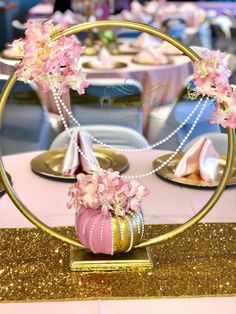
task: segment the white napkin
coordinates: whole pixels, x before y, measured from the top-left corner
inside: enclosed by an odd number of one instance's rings
[[[90,136],[87,132],[80,131],[75,129],[72,133],[70,138],[65,156],[63,160],[62,169],[62,175],[72,175],[76,174],[80,171],[87,172],[85,173],[90,173],[95,170],[100,166],[94,154],[92,142]],[[77,144],[81,150],[87,158],[86,160],[78,151]],[[90,162],[87,160],[89,158]]]

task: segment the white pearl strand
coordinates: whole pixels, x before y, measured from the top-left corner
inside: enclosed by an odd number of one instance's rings
[[[130,244],[128,248],[125,252],[128,252],[132,249],[134,241],[134,232],[132,222],[128,216],[125,216],[125,220],[126,220],[129,226],[130,232]]]
[[[124,240],[124,232],[123,232],[121,220],[119,216],[118,215],[116,216],[119,227],[120,237],[121,235],[121,241]]]
[[[141,222],[141,230],[142,228],[141,233],[141,240],[144,234],[144,227],[145,225],[141,209],[140,209],[136,211],[136,213],[138,216]]]
[[[106,219],[104,216],[103,219],[100,230],[100,243],[102,244],[103,243],[103,239],[104,227],[106,220]]]
[[[93,245],[93,235],[95,227],[98,222],[98,221],[101,216],[101,212],[95,219],[90,230],[89,237],[89,244],[90,248],[92,251],[92,252],[96,254],[97,252],[94,250]]]
[[[111,253],[109,254],[113,255],[114,253],[114,235],[113,224],[112,219],[113,221],[112,217],[112,213],[110,211],[110,219],[111,233],[111,242],[112,240],[111,247]]]
[[[107,144],[101,141],[96,138],[90,133],[89,134],[92,140],[98,144],[99,144],[108,148],[114,149],[118,151],[127,152],[138,152],[147,151],[155,148],[165,143],[173,137],[179,130],[183,128],[186,123],[187,123],[197,110],[199,107],[205,95],[203,95],[199,100],[194,108],[190,113],[178,127],[165,138],[153,144],[146,147],[140,148],[123,148],[112,145]],[[67,108],[57,91],[53,88],[53,95],[55,102],[59,104],[59,106],[63,106],[62,107],[77,126],[81,127],[81,125],[78,120],[74,117],[72,111]]]
[[[198,114],[189,131],[186,135],[173,154],[169,155],[171,156],[159,166],[151,171],[147,172],[143,174],[129,176],[121,175],[120,177],[128,179],[138,179],[146,177],[156,173],[157,172],[167,165],[177,154],[181,149],[193,131],[197,124],[203,112],[206,107],[209,97],[206,97],[206,98],[203,105]],[[69,131],[69,128],[61,110],[60,104],[55,98],[55,103],[57,107],[60,116],[65,129]],[[74,142],[79,153],[91,164],[91,160],[87,158],[87,157],[81,150],[78,146],[76,142]],[[94,164],[93,164],[97,169],[98,170],[100,169]]]
[[[85,235],[86,229],[88,224],[92,218],[98,214],[99,214],[100,211],[98,209],[95,213],[91,213],[87,218],[83,227],[82,234]]]
[[[137,214],[136,216],[136,210],[135,212],[131,212],[130,214],[133,219],[134,219],[137,226],[138,232],[139,235],[141,232],[140,222],[140,218]]]

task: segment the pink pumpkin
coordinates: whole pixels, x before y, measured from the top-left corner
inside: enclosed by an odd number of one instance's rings
[[[113,255],[113,253],[120,252],[129,252],[142,238],[144,230],[144,224],[141,209],[129,212],[123,216],[118,216],[111,212],[106,215],[103,214],[99,208],[98,210],[92,209],[87,209],[76,214],[76,222],[75,220],[76,231],[80,241],[85,247],[90,249],[93,253],[100,253]]]

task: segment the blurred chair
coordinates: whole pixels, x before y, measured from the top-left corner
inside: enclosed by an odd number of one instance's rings
[[[161,104],[157,107],[153,108],[149,116],[148,123],[147,138],[150,144],[153,144],[160,141],[168,136],[176,127],[176,125],[172,118],[171,113],[173,109],[174,105],[175,104],[169,103],[165,103],[167,104]],[[155,148],[158,148],[156,149],[171,150],[175,150],[179,142],[179,140],[177,134],[174,135],[174,136],[165,143],[162,144]]]
[[[208,49],[212,49],[212,34],[210,26],[208,22],[209,21],[205,21],[198,27],[186,27],[185,30],[186,41],[185,44],[189,46],[200,46]]]
[[[175,104],[163,104],[158,107],[153,109],[150,115],[149,120],[149,125],[147,137],[148,141],[153,144],[165,138],[178,127],[189,114],[193,109],[197,101],[182,101]],[[205,110],[197,125],[186,142],[187,143],[194,138],[207,132],[214,132],[219,134],[221,131],[219,124],[211,124],[208,120],[214,107],[214,104],[212,100],[209,100],[209,104]],[[197,111],[191,119],[172,137],[166,142],[162,144],[157,147],[158,149],[171,150],[175,150],[189,131],[200,108],[199,107]]]
[[[235,54],[236,52],[236,26],[232,27],[230,27],[230,33],[231,39],[230,44],[230,48],[229,50],[230,52]]]
[[[171,17],[173,18],[167,18],[167,19],[163,21],[163,30],[165,31],[171,36],[183,42],[186,42],[185,32],[186,24],[185,20],[181,18],[175,17]]]
[[[225,33],[222,29],[220,25],[216,24],[210,24],[212,35],[212,43],[213,49],[219,49],[223,51],[227,51],[230,43],[230,39],[228,38],[227,37]]]
[[[16,38],[20,38],[24,37],[25,32],[26,28],[25,25],[18,20],[14,19],[11,24],[12,24],[12,25],[14,29],[14,33]]]
[[[218,153],[225,154],[227,153],[228,142],[227,135],[226,133],[214,133],[209,132],[211,133],[205,133],[192,139],[187,145],[185,145],[183,150],[185,151],[191,147],[199,138],[203,136],[209,138],[212,142],[215,148],[218,152]]]
[[[40,105],[39,99],[29,84],[26,84],[22,81],[17,81],[12,90],[5,109],[4,111],[3,118],[1,122],[0,135],[1,148],[4,155],[39,149],[47,149],[49,145],[48,140],[48,135],[51,131],[51,127],[48,118],[47,109]],[[8,76],[0,75],[0,91],[5,84]]]
[[[139,37],[142,33],[142,32],[135,30],[129,29],[125,29],[121,28],[121,30],[120,28],[117,34],[118,38],[127,39],[135,39]]]
[[[166,137],[177,128],[190,113],[194,108],[198,100],[189,100],[188,91],[188,86],[194,88],[192,80],[192,76],[189,76],[185,83],[185,86],[182,91],[179,95],[175,104],[170,103],[160,105],[152,110],[149,119],[149,126],[147,138],[150,143],[153,144],[161,140]],[[208,121],[215,106],[213,99],[209,99],[208,104],[201,117],[197,125],[186,142],[187,143],[197,136],[209,132],[214,132],[219,134],[222,130],[218,124],[212,124]],[[201,108],[200,106],[195,113],[183,127],[168,141],[157,147],[160,149],[171,150],[175,150],[189,131],[197,115]]]
[[[41,0],[18,0],[16,1],[20,4],[19,7],[19,18],[20,22],[25,23],[27,19],[29,11],[32,7],[43,1]]]
[[[233,70],[229,79],[230,84],[235,85],[236,85],[236,69],[234,70]]]
[[[89,86],[86,90],[86,94],[78,96],[77,92],[71,91],[71,95],[72,111],[74,115],[82,125],[90,124],[111,124],[129,127],[141,133],[142,133],[142,124],[143,120],[142,117],[141,98],[142,86],[138,81],[131,79],[123,80],[125,79],[107,79],[97,79],[89,80]]]
[[[80,129],[78,130],[86,131],[90,133],[99,140],[109,145],[113,145],[119,147],[126,147],[141,148],[146,147],[149,145],[146,139],[139,133],[129,128],[121,126],[109,125],[88,125],[78,128],[79,127],[74,127],[64,131],[57,136],[53,141],[50,147],[51,148],[59,147],[67,145],[71,131],[75,129]]]
[[[213,115],[211,114],[215,107],[214,99],[209,99],[207,106],[204,111],[195,128],[186,142],[187,143],[197,136],[210,132],[220,133],[221,131],[219,124],[212,124],[207,120]],[[182,123],[182,122],[190,113],[192,111],[198,100],[192,101],[181,101],[176,104],[173,109],[171,114],[176,126]],[[182,129],[178,131],[177,136],[178,134],[179,144],[183,140],[185,136],[189,131],[195,119],[201,108],[200,106],[198,109],[188,122]]]

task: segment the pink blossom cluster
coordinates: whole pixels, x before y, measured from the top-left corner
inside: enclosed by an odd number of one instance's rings
[[[23,56],[22,62],[16,66],[16,75],[26,82],[33,82],[42,88],[45,92],[54,88],[56,88],[60,94],[67,92],[71,88],[78,91],[79,94],[83,94],[85,89],[88,85],[85,73],[82,72],[79,64],[79,60],[82,49],[80,42],[75,37],[71,36],[70,37],[62,36],[57,40],[53,41],[52,39],[52,35],[62,30],[62,27],[58,25],[54,25],[52,21],[49,20],[42,24],[40,22],[30,21],[26,24],[25,38],[16,40],[13,43],[13,49]]]
[[[91,174],[79,174],[77,177],[78,182],[69,188],[69,195],[70,199],[67,205],[68,208],[75,208],[76,212],[80,212],[86,209],[91,208],[95,210],[100,209],[103,215],[107,215],[109,212],[113,212],[119,216],[123,216],[127,213],[141,208],[141,204],[143,197],[147,195],[148,193],[147,189],[137,180],[125,180],[119,176],[118,172],[100,170]]]
[[[194,62],[194,70],[193,79],[196,86],[197,96],[203,94],[213,98],[216,100],[216,105],[215,109],[212,114],[212,118],[208,120],[213,123],[220,123],[223,127],[236,128],[236,90],[232,87],[230,85],[228,80],[232,72],[228,68],[228,62],[226,58],[226,54],[219,51],[209,51],[205,50],[202,54],[202,60]]]

